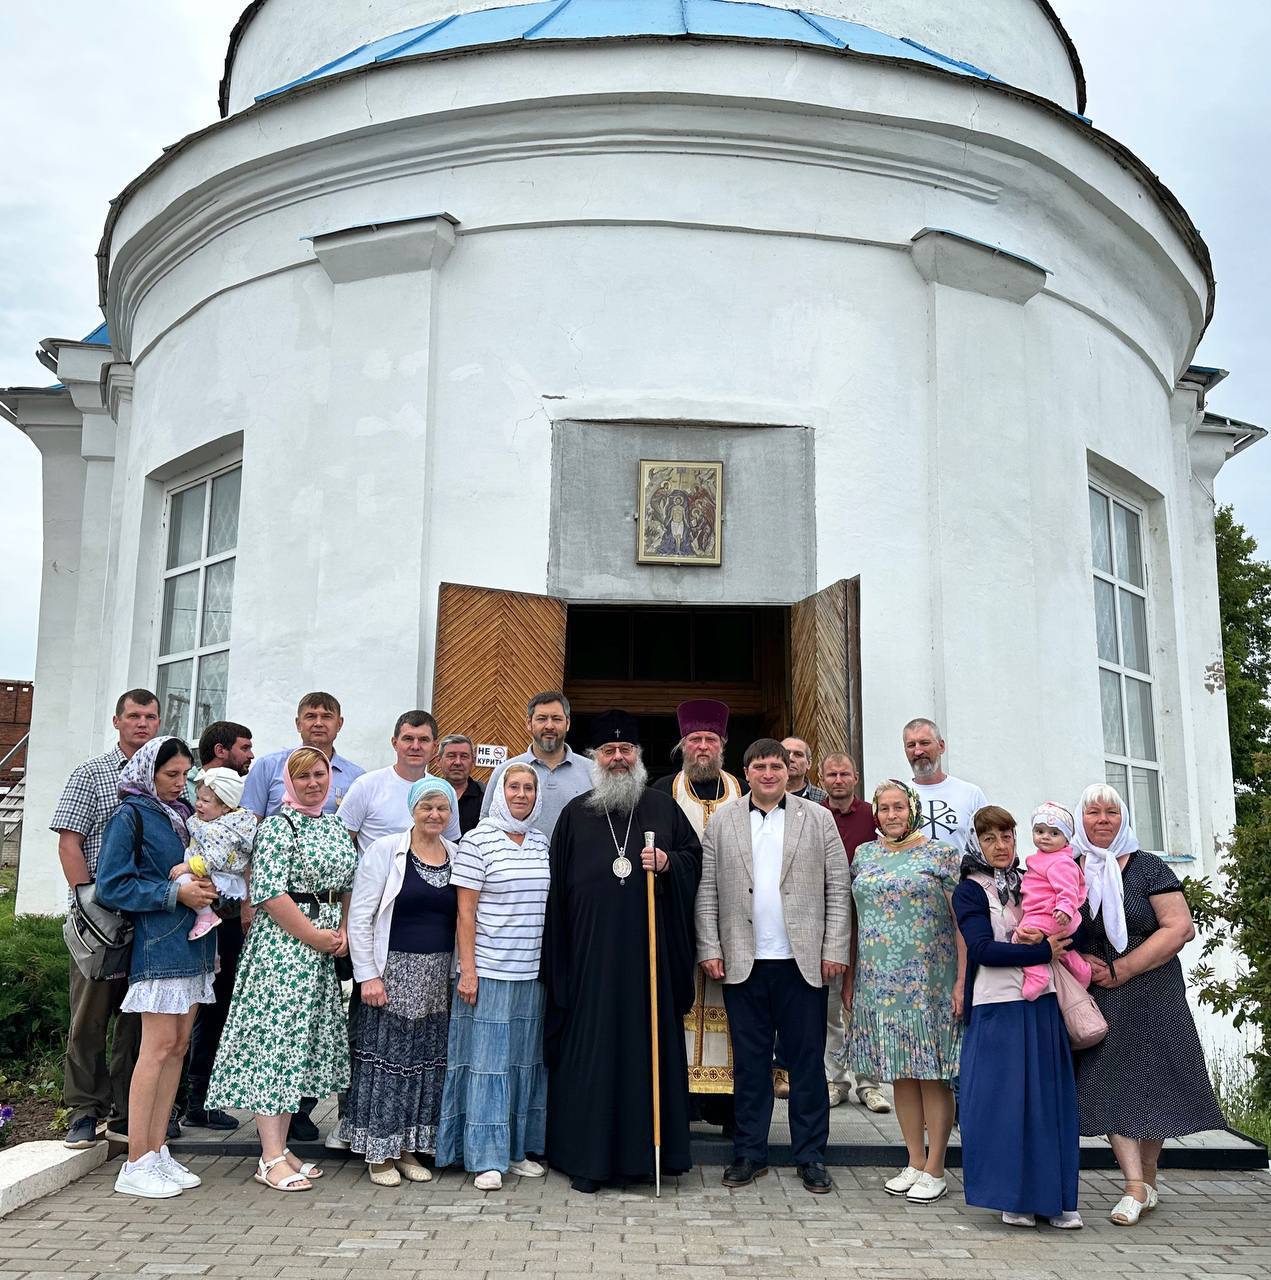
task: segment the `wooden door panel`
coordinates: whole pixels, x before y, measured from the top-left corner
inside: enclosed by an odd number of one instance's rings
[[[809,742],[814,769],[818,769],[823,754],[836,750],[852,753],[863,778],[861,719],[861,685],[859,639],[859,579],[839,581],[791,607],[790,651],[793,712],[791,731]]]
[[[528,743],[525,708],[534,693],[563,687],[566,632],[566,602],[552,597],[447,583],[440,584],[432,709],[442,733],[464,733],[478,743],[504,744],[512,755],[520,753]]]

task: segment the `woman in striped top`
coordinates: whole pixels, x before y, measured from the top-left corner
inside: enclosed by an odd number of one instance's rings
[[[529,764],[515,763],[504,771],[493,794],[490,813],[459,844],[451,879],[458,896],[457,941],[459,974],[452,1004],[447,1067],[436,1153],[437,1167],[459,1162],[476,1174],[475,1185],[480,1190],[500,1189],[505,1171],[531,1177],[543,1176],[544,1168],[527,1154],[542,1151],[545,1139],[546,1076],[542,1058],[543,988],[539,980],[540,953],[550,873],[547,838],[533,826],[541,809],[537,775]]]

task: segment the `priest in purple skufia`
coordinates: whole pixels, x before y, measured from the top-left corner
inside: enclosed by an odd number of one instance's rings
[[[551,843],[551,885],[547,906],[541,970],[546,989],[544,1058],[548,1068],[546,1156],[553,1167],[569,1175],[574,1190],[593,1192],[603,1185],[653,1182],[654,1166],[646,870],[655,871],[657,927],[662,1172],[670,1176],[690,1169],[689,1106],[683,1020],[694,999],[694,901],[701,870],[701,846],[691,825],[672,797],[647,788],[635,717],[618,710],[601,713],[593,722],[588,754],[592,761],[594,790],[568,803],[558,820]],[[654,832],[653,849],[645,850],[644,832]]]

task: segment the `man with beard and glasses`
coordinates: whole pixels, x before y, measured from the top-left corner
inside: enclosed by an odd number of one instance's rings
[[[947,746],[936,723],[926,718],[916,718],[904,726],[903,745],[912,773],[913,785],[922,802],[922,823],[919,829],[931,839],[948,841],[964,854],[975,813],[988,804],[987,797],[977,785],[944,773],[940,762]]]
[[[566,735],[570,727],[570,705],[564,694],[558,691],[545,691],[534,694],[527,705],[527,729],[531,738],[531,746],[527,751],[508,760],[495,771],[486,787],[481,809],[482,819],[489,816],[492,797],[499,792],[502,771],[510,764],[523,762],[532,765],[537,775],[542,807],[535,825],[550,841],[557,821],[568,802],[591,789],[591,772],[586,762],[566,744]]]
[[[687,817],[700,841],[714,812],[722,805],[741,796],[743,787],[735,777],[723,770],[723,755],[727,737],[729,707],[723,702],[706,699],[681,702],[676,712],[681,738],[676,750],[682,754],[684,768],[677,774],[654,783],[655,789],[670,794]],[[688,1086],[698,1116],[731,1136],[733,1128],[733,1068],[722,986],[699,968],[696,973],[694,1002],[684,1028],[688,1066]]]
[[[647,788],[635,717],[615,709],[595,716],[590,737],[593,788],[567,805],[556,824],[550,851],[551,884],[547,905],[541,972],[546,989],[544,1057],[548,1070],[546,1154],[552,1166],[568,1175],[575,1190],[592,1193],[602,1185],[652,1182],[654,1167],[646,871],[655,872],[658,974],[657,1011],[663,1173],[676,1176],[690,1169],[689,1106],[683,1021],[694,997],[694,901],[701,868],[701,846],[691,824],[669,795]],[[646,847],[645,832],[653,832],[652,846]]]

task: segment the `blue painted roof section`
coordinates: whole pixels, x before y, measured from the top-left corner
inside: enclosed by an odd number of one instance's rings
[[[111,344],[107,323],[102,323],[82,340],[83,344],[90,345],[110,346]]]
[[[520,42],[591,40],[645,37],[704,37],[794,44],[908,61],[983,80],[997,79],[984,69],[941,54],[907,38],[898,38],[850,21],[744,0],[543,0],[457,14],[370,42],[286,84],[257,96],[257,102],[336,74],[395,59]]]

